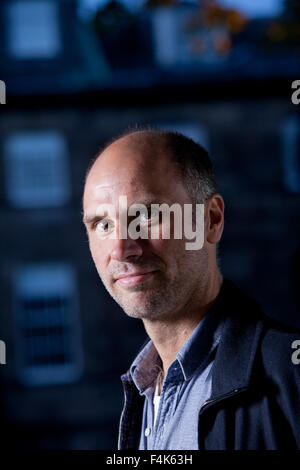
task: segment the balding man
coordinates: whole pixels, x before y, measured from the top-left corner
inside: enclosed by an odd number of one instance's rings
[[[277,324],[262,313],[259,304],[245,294],[231,281],[223,278],[217,260],[217,245],[221,238],[224,224],[224,200],[218,192],[213,168],[207,152],[199,145],[181,134],[148,129],[130,132],[116,139],[102,150],[91,164],[87,174],[83,200],[84,217],[91,253],[100,277],[109,293],[129,316],[142,319],[149,338],[122,379],[126,399],[120,422],[118,449],[263,449],[300,448],[300,366],[294,360],[300,333]],[[201,245],[194,249],[186,242],[192,238],[186,226],[196,228],[195,235],[202,232]],[[172,217],[165,221],[157,207],[175,209]],[[173,236],[178,229],[182,236]]]

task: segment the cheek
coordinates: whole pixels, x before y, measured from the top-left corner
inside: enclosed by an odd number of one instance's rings
[[[152,240],[151,246],[154,252],[159,255],[162,260],[166,263],[169,268],[171,268],[178,264],[180,259],[185,256],[185,245],[183,240],[179,239],[174,239],[170,238],[172,239],[168,239]]]
[[[104,242],[102,240],[101,244],[96,238],[97,237],[91,237],[89,241],[89,246],[92,257],[95,264],[98,270],[103,270],[103,269],[107,262],[108,256],[108,252],[109,254],[108,248]]]

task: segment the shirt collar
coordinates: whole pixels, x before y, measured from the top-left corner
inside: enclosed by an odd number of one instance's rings
[[[151,339],[140,352],[135,359],[132,364],[130,368],[130,373],[133,380],[141,395],[148,387],[149,387],[153,384],[156,379],[158,374],[162,369],[162,362],[154,345]]]

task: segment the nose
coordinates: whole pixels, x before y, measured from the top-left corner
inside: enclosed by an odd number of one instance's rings
[[[138,241],[129,238],[125,239],[118,239],[114,240],[114,244],[111,253],[111,259],[119,261],[125,261],[135,257],[137,258],[141,256],[143,252],[143,250]]]

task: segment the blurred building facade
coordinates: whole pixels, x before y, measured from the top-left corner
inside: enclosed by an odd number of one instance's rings
[[[3,75],[7,85],[7,105],[1,107],[0,122],[1,162],[0,166],[1,282],[0,339],[5,341],[7,349],[6,365],[0,365],[1,396],[0,412],[6,431],[7,445],[13,448],[40,449],[93,449],[116,448],[119,416],[123,398],[119,375],[126,370],[145,338],[142,322],[128,318],[109,296],[99,279],[90,257],[87,238],[82,222],[81,201],[86,167],[101,145],[123,130],[137,124],[179,130],[205,146],[211,153],[221,192],[225,200],[225,230],[220,249],[220,260],[222,272],[259,300],[268,315],[299,327],[299,285],[300,121],[298,108],[291,103],[290,82],[297,77],[298,63],[291,55],[281,75],[275,65],[280,64],[281,53],[271,58],[265,74],[263,59],[253,60],[253,70],[230,70],[228,59],[218,62],[216,54],[192,61],[177,53],[175,25],[183,18],[170,7],[153,13],[151,43],[152,59],[129,69],[112,64],[91,30],[79,22],[74,0],[18,0],[1,3],[1,17],[10,19],[1,30],[4,36],[1,42],[5,59]],[[174,31],[166,36],[173,44],[158,51],[157,39],[166,23]]]

